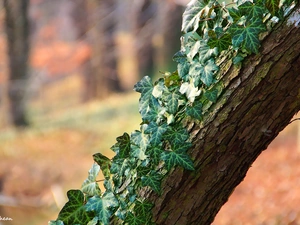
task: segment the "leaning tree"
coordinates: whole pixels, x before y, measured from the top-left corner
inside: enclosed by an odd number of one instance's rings
[[[188,225],[210,224],[223,204],[227,201],[234,189],[244,178],[250,166],[260,154],[264,150],[300,109],[300,7],[298,1],[260,0],[240,0],[227,4],[211,0],[192,0],[188,5],[183,15],[181,49],[173,58],[178,63],[177,72],[167,73],[153,84],[149,77],[145,77],[135,85],[134,89],[141,93],[139,108],[142,119],[140,130],[134,131],[130,134],[125,133],[117,139],[117,143],[111,148],[116,154],[113,159],[109,159],[99,153],[93,155],[95,162],[80,190],[71,190],[67,193],[69,200],[60,212],[57,220],[48,224],[95,224],[167,224]],[[96,180],[101,168],[105,180]],[[97,182],[103,182],[105,190],[100,190]]]

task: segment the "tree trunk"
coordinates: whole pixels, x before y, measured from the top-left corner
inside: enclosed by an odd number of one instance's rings
[[[181,28],[182,20],[182,15],[184,10],[183,6],[176,3],[175,0],[168,0],[164,1],[159,1],[159,11],[158,20],[156,21],[162,41],[159,45],[157,57],[157,68],[162,71],[168,71],[172,72],[176,70],[177,63],[172,60],[173,56],[180,47]]]
[[[156,7],[156,3],[152,0],[139,0],[132,4],[134,4],[133,16],[133,20],[135,24],[134,27],[134,31],[136,39],[136,49],[137,53],[136,54],[138,66],[138,72],[141,77],[148,75],[149,76],[153,76],[154,70],[154,48],[152,40],[155,31],[154,26],[154,16],[157,11]]]
[[[5,21],[6,28],[8,49],[9,63],[9,74],[8,95],[10,103],[10,110],[12,122],[15,126],[24,126],[28,125],[25,109],[26,104],[25,102],[26,88],[26,84],[28,77],[28,66],[29,44],[29,27],[28,10],[29,0],[4,0],[4,6],[6,14]]]
[[[152,192],[144,193],[145,197],[153,200],[155,207],[153,211],[153,217],[156,224],[185,225],[211,224],[221,207],[228,199],[235,188],[244,178],[250,166],[260,154],[289,122],[295,113],[300,110],[300,38],[299,15],[300,7],[298,5],[291,16],[282,24],[275,27],[272,32],[264,40],[259,54],[248,57],[240,68],[233,65],[225,56],[221,65],[221,77],[217,85],[223,85],[223,91],[216,104],[209,107],[202,123],[198,124],[190,121],[186,125],[193,138],[193,147],[189,152],[194,161],[195,171],[191,172],[179,168],[172,170],[163,183],[163,194],[159,196]]]
[[[115,41],[114,34],[116,26],[116,15],[115,17],[116,3],[114,0],[90,0],[86,2],[88,5],[87,10],[89,18],[89,29],[87,29],[87,37],[92,49],[92,57],[89,63],[91,64],[91,74],[86,74],[86,92],[87,100],[94,98],[103,98],[115,91],[121,91],[117,71],[117,58],[115,48]]]

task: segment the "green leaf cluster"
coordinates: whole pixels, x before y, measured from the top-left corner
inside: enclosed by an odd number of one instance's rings
[[[50,221],[49,225],[87,225],[109,224],[114,219],[120,224],[141,225],[153,225],[151,211],[153,204],[145,200],[140,194],[143,189],[150,189],[161,195],[161,183],[168,172],[176,167],[181,167],[190,171],[195,170],[193,162],[187,151],[192,147],[189,133],[183,124],[186,119],[201,122],[206,109],[205,105],[217,102],[222,92],[222,86],[217,80],[219,71],[218,58],[223,51],[229,52],[234,54],[233,64],[240,64],[245,56],[259,52],[261,34],[267,31],[275,17],[279,19],[295,4],[292,0],[281,1],[277,0],[238,0],[233,3],[226,5],[215,0],[191,0],[183,15],[181,49],[174,55],[173,59],[178,64],[176,72],[165,72],[162,78],[153,83],[149,76],[144,77],[134,86],[134,90],[141,94],[139,101],[139,110],[142,120],[139,130],[134,131],[130,134],[126,133],[116,138],[117,143],[110,148],[117,154],[112,160],[99,153],[93,154],[94,163],[88,173],[88,178],[84,181],[80,190],[70,190],[67,194],[69,200],[61,210],[56,221]],[[96,180],[101,169],[105,179],[102,181]],[[97,182],[103,182],[105,190],[101,191]]]

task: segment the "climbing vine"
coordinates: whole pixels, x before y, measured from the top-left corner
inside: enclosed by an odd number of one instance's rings
[[[175,72],[165,72],[162,78],[153,83],[150,77],[146,76],[134,86],[134,90],[141,94],[139,101],[139,110],[142,120],[140,130],[134,131],[130,134],[126,133],[116,139],[117,143],[110,148],[117,154],[112,160],[99,153],[93,154],[94,163],[88,173],[88,178],[84,181],[80,190],[70,190],[67,194],[69,200],[61,210],[56,221],[50,221],[48,225],[95,225],[102,224],[107,225],[113,220],[119,224],[142,225],[148,225],[153,224],[151,210],[154,205],[140,194],[144,189],[151,189],[159,195],[161,191],[161,181],[176,165],[188,170],[194,170],[193,161],[187,153],[192,145],[190,136],[183,124],[186,119],[201,122],[205,109],[205,105],[215,103],[222,91],[222,86],[217,83],[220,63],[218,60],[221,54],[230,53],[234,64],[239,66],[246,56],[253,53],[259,53],[260,39],[265,33],[269,32],[274,24],[283,19],[296,3],[292,0],[238,0],[229,4],[221,3],[215,0],[193,0],[188,4],[183,16],[181,46],[180,51],[175,54],[173,60],[179,64]],[[104,176],[104,191],[99,188],[97,177],[101,169]]]

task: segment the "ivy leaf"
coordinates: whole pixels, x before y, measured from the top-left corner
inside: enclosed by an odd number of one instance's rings
[[[143,120],[148,122],[153,121],[160,120],[164,114],[165,112],[165,108],[161,106],[156,98],[153,98],[155,97],[151,95],[149,98],[140,99],[140,112]]]
[[[240,10],[237,9],[233,7],[231,8],[226,9],[230,12],[229,13],[233,20],[235,22],[239,21],[243,15]]]
[[[186,63],[180,64],[178,64],[177,68],[179,76],[180,76],[182,80],[187,81],[188,81],[189,73],[190,64],[187,61]]]
[[[186,152],[192,145],[192,143],[188,142],[183,142],[183,143],[175,145],[176,144],[171,143],[172,149],[174,152],[179,153],[186,153]]]
[[[279,8],[280,0],[266,0],[265,5],[267,9],[268,9],[272,16],[276,16],[275,15],[279,10]]]
[[[149,143],[149,135],[145,134],[143,129],[145,128],[141,128],[142,131],[135,130],[137,131],[132,132],[131,137],[132,142],[136,145],[140,147],[143,152],[145,152],[147,147]]]
[[[81,188],[82,192],[88,195],[89,196],[100,195],[101,193],[101,191],[99,187],[97,182],[96,181],[98,174],[100,170],[100,166],[98,164],[94,163],[91,169],[90,169],[88,173],[88,177],[83,183]]]
[[[248,20],[249,20],[253,18],[258,19],[262,19],[264,12],[265,14],[265,9],[262,5],[258,4],[255,4],[249,1],[246,1],[246,2],[239,6],[238,7],[239,10],[242,14],[247,16]]]
[[[222,52],[223,50],[227,50],[231,44],[231,37],[229,33],[226,33],[219,38],[213,38],[209,39],[208,44],[209,47],[212,48],[216,48],[214,47],[218,48],[219,52]]]
[[[49,220],[48,225],[64,225],[64,224],[61,220],[57,220],[55,221],[50,221]]]
[[[214,73],[219,70],[219,68],[215,63],[213,59],[210,59],[202,68],[201,66],[199,70],[200,74],[200,78],[203,83],[207,86],[209,87],[213,82],[214,80]]]
[[[208,2],[207,0],[200,1],[198,0],[192,0],[187,6],[187,7],[184,13],[183,14],[182,31],[186,33],[191,32],[189,31],[194,31],[194,32],[199,28],[199,24],[204,12],[204,8],[205,8]]]
[[[93,217],[94,219],[94,213],[92,212],[88,212],[85,210],[84,201],[84,197],[83,193],[79,190],[68,190],[67,195],[69,200],[64,206],[60,212],[58,216],[58,220],[60,220],[66,225],[83,224],[87,224]]]
[[[194,82],[189,83],[187,82],[186,82],[182,84],[179,91],[180,91],[181,94],[186,94],[186,96],[190,102],[194,102],[195,98],[195,97],[199,96],[201,92],[198,88],[197,86],[196,88]]]
[[[117,143],[119,147],[119,151],[118,156],[120,158],[127,158],[129,156],[130,148],[130,138],[129,134],[125,132],[122,136],[117,137],[116,139],[118,143]]]
[[[156,124],[158,123],[152,122],[146,127],[145,132],[147,134],[151,134],[150,137],[150,143],[154,146],[159,145],[161,142],[163,134],[167,131],[167,124],[164,123],[160,125]]]
[[[198,120],[202,120],[202,103],[200,102],[196,102],[192,105],[194,106],[187,106],[186,110],[186,114],[191,117]]]
[[[214,103],[216,102],[218,96],[218,92],[219,92],[217,88],[213,88],[209,90],[206,90],[204,94],[207,98],[209,100]]]
[[[163,151],[161,158],[165,163],[167,170],[169,170],[177,165],[182,167],[188,170],[194,170],[194,167],[193,162],[190,158],[186,153],[179,153],[172,151],[165,151],[164,153]]]
[[[163,151],[161,146],[152,146],[148,148],[147,149],[146,154],[150,155],[150,159],[153,161],[154,165],[158,165],[160,160],[161,155]]]
[[[150,77],[148,76],[144,76],[146,77],[143,77],[141,81],[137,82],[134,86],[134,90],[137,92],[141,93],[142,95],[142,97],[149,98],[149,97],[152,93],[153,89],[153,85]]]
[[[233,33],[233,36],[232,41],[233,47],[237,48],[242,44],[240,43],[244,43],[245,48],[249,51],[254,53],[258,53],[258,49],[260,45],[260,42],[258,37],[260,33],[265,31],[266,29],[265,25],[262,23],[261,19],[257,18],[250,22],[245,26],[240,26],[235,24],[230,28]]]
[[[173,58],[173,62],[174,61],[178,63],[182,64],[188,61],[187,60],[185,53],[182,51],[178,51],[178,52],[174,54]]]
[[[129,211],[124,222],[126,223],[124,224],[137,225],[144,225],[145,223],[145,222],[144,218],[140,217],[137,217],[130,212]]]
[[[105,225],[109,225],[110,219],[114,210],[113,208],[117,207],[119,205],[117,200],[112,192],[106,192],[102,197],[99,196],[95,196],[91,198],[89,198],[87,204],[86,202],[85,209],[88,211],[94,211],[98,217],[99,220]]]
[[[153,171],[147,176],[141,176],[142,186],[148,186],[157,193],[159,194],[161,190],[161,183],[162,175],[157,173],[158,172]]]
[[[171,143],[174,144],[180,144],[186,141],[189,137],[189,135],[187,131],[184,127],[179,126],[177,127],[168,127],[168,130],[165,132],[164,137],[165,138]]]
[[[180,95],[175,91],[173,92],[171,92],[167,93],[165,97],[164,98],[166,101],[167,108],[167,112],[171,114],[175,114],[177,112],[178,106],[178,100],[180,99]]]
[[[143,217],[147,220],[151,220],[151,211],[154,205],[151,203],[146,201],[142,201],[144,202],[138,200],[137,202],[136,200],[135,206],[134,208],[136,213],[141,217]]]
[[[100,153],[97,153],[93,155],[93,158],[95,162],[99,165],[106,180],[107,179],[110,177],[110,172],[111,160],[105,156]]]

